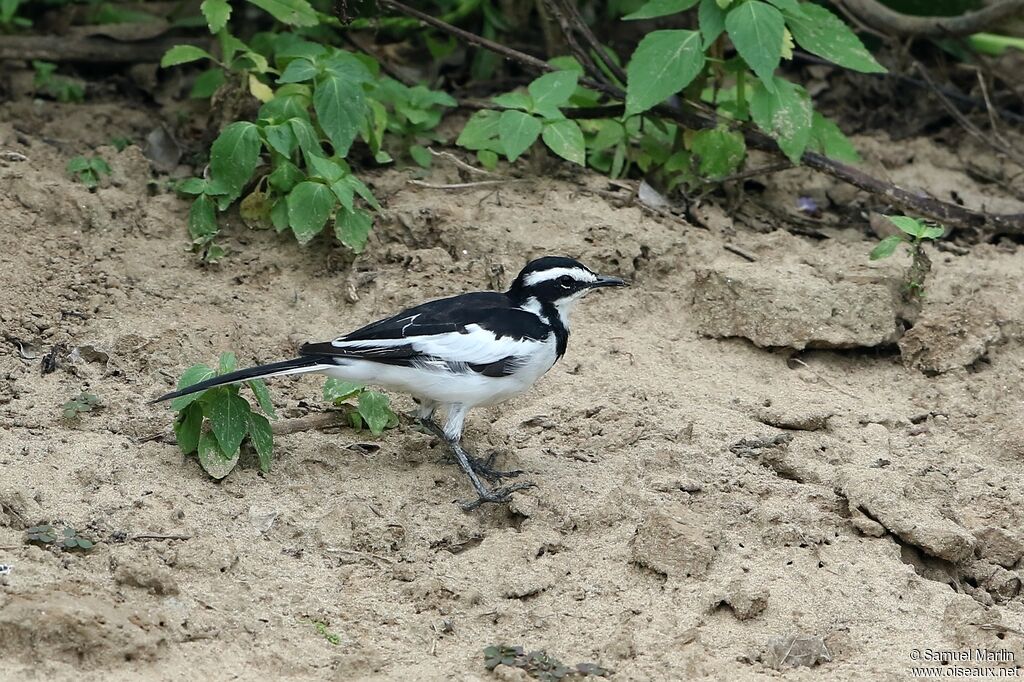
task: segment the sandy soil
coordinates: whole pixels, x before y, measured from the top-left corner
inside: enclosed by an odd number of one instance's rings
[[[94,194],[63,173],[69,157],[107,143],[113,132],[140,140],[153,125],[152,114],[112,103],[72,107],[22,102],[0,108],[0,149],[24,153],[28,161],[0,163],[0,563],[14,566],[0,587],[0,679],[488,679],[481,649],[496,642],[546,650],[566,663],[599,662],[621,679],[905,679],[915,650],[984,648],[1024,659],[1021,563],[1024,349],[1021,344],[1023,252],[1015,245],[980,245],[961,253],[933,251],[934,274],[922,317],[979,309],[999,333],[980,361],[934,376],[903,366],[897,348],[793,353],[758,348],[746,340],[705,338],[693,326],[694,270],[745,261],[722,246],[736,244],[768,267],[803,264],[827,274],[893,274],[905,263],[868,264],[862,217],[824,229],[826,241],[797,236],[707,206],[709,230],[608,203],[600,177],[546,177],[489,191],[445,192],[409,187],[400,171],[372,178],[387,208],[365,254],[354,260],[323,239],[302,250],[288,239],[228,222],[224,238],[233,254],[219,266],[200,267],[184,241],[187,204],[150,182],[149,164],[137,147],[99,149],[115,172]],[[261,476],[250,458],[219,484],[170,444],[147,438],[170,428],[171,412],[145,402],[168,389],[183,368],[232,348],[244,364],[289,357],[297,341],[327,338],[423,299],[506,284],[528,258],[550,253],[575,255],[599,270],[629,278],[635,286],[589,298],[577,313],[568,354],[529,395],[470,416],[466,443],[528,473],[539,485],[505,506],[464,513],[452,502],[470,495],[468,484],[431,439],[404,426],[378,439],[349,430],[280,436],[273,471]],[[1021,208],[958,172],[958,158],[922,139],[894,146],[861,138],[869,165],[895,179],[997,211]],[[43,521],[66,523],[104,542],[85,555],[24,545],[24,527]],[[801,190],[852,201],[849,191],[798,170],[772,177],[759,199],[787,211]],[[286,418],[322,410],[319,378],[275,382],[275,404]],[[792,634],[820,640],[830,660],[777,672],[772,644]],[[68,423],[60,405],[84,389],[101,397],[106,408]],[[792,438],[762,449],[734,445],[780,434]],[[57,371],[41,373],[42,358],[57,346]],[[520,670],[500,667],[502,679],[524,679]],[[441,168],[434,181],[455,181],[455,172]],[[132,539],[140,535],[181,535],[177,540]]]

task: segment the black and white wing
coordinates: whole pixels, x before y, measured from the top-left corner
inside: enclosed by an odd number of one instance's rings
[[[392,317],[376,322],[329,342],[306,344],[299,352],[304,356],[314,356],[329,361],[352,359],[368,360],[384,364],[432,368],[453,372],[473,372],[494,377],[511,375],[548,337],[551,332],[537,316],[514,306],[505,294],[494,292],[480,292],[433,301],[411,308]]]

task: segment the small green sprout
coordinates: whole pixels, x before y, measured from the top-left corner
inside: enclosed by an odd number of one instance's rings
[[[179,397],[171,401],[171,407],[178,412],[174,427],[177,443],[185,455],[196,453],[203,469],[215,479],[225,478],[238,462],[241,443],[248,437],[256,452],[260,469],[265,473],[270,471],[273,446],[273,433],[268,418],[277,419],[267,386],[259,379],[244,382],[254,393],[257,403],[266,416],[253,411],[249,403],[239,395],[240,386],[236,385],[222,386]],[[186,370],[179,379],[178,388],[182,389],[210,378],[232,372],[236,367],[235,353],[225,352],[220,357],[218,372],[203,364],[197,364]]]
[[[590,676],[597,677],[610,677],[611,671],[593,663],[580,663],[571,669],[543,650],[536,651],[526,654],[521,646],[493,645],[483,649],[486,669],[492,671],[499,665],[520,668],[533,678],[547,682],[557,682],[561,680]]]
[[[341,641],[341,637],[329,630],[327,624],[319,621],[314,621],[313,624],[316,632],[333,645],[336,646],[340,645]]]
[[[80,536],[75,528],[65,527],[62,532],[56,531],[52,525],[46,524],[26,529],[26,542],[43,546],[54,545],[66,550],[76,550],[89,551],[96,545],[93,540]]]
[[[95,395],[87,392],[83,392],[74,398],[63,404],[62,408],[64,419],[76,419],[82,412],[89,412],[102,407],[102,401]]]
[[[105,160],[101,157],[97,155],[90,158],[82,156],[77,156],[71,159],[67,166],[67,172],[88,188],[93,189],[97,186],[102,175],[110,175],[111,169]]]
[[[323,394],[324,400],[339,406],[351,398],[357,398],[357,409],[349,413],[350,423],[354,429],[359,430],[365,424],[374,436],[379,436],[386,428],[392,428],[398,425],[398,417],[390,407],[390,402],[387,396],[375,391],[368,390],[362,385],[334,378],[328,378],[324,385]]]
[[[80,102],[84,100],[85,91],[81,84],[71,79],[55,74],[57,67],[55,63],[37,60],[33,60],[32,64],[35,71],[33,82],[36,92],[47,95],[61,102]]]
[[[900,233],[887,237],[880,241],[870,253],[870,260],[878,260],[890,257],[901,244],[905,244],[911,251],[912,263],[906,274],[903,296],[906,302],[912,304],[919,304],[923,295],[925,280],[931,268],[931,262],[923,248],[923,244],[928,241],[935,241],[945,234],[945,227],[925,221],[905,216],[884,216],[899,229]]]

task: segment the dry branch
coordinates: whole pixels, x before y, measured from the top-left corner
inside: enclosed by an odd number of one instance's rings
[[[1024,12],[1024,0],[1000,0],[978,10],[957,16],[914,16],[903,14],[889,8],[876,0],[842,0],[842,5],[865,24],[878,32],[888,35],[927,37],[943,37],[964,36],[988,30],[1016,14]]]
[[[205,47],[210,41],[178,37],[172,37],[130,42],[121,42],[101,37],[33,36],[9,36],[0,36],[0,60],[43,60],[57,62],[116,63],[132,63],[159,62],[166,51],[175,45],[187,44]]]

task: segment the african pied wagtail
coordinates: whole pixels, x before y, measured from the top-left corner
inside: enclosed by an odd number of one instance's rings
[[[445,441],[478,493],[479,499],[464,505],[468,510],[482,503],[507,501],[512,492],[533,486],[524,482],[491,491],[480,478],[496,481],[522,473],[492,470],[493,457],[485,461],[469,455],[459,444],[467,412],[476,406],[497,404],[525,392],[565,353],[569,334],[569,316],[576,304],[594,288],[627,285],[621,278],[599,275],[572,258],[547,256],[529,262],[506,292],[476,292],[428,302],[364,327],[332,341],[303,345],[298,358],[228,373],[164,395],[154,403],[218,386],[259,378],[306,373],[318,373],[358,383],[375,385],[411,394],[418,405],[417,416],[424,427]],[[447,410],[447,420],[442,430],[432,419],[438,407]]]

